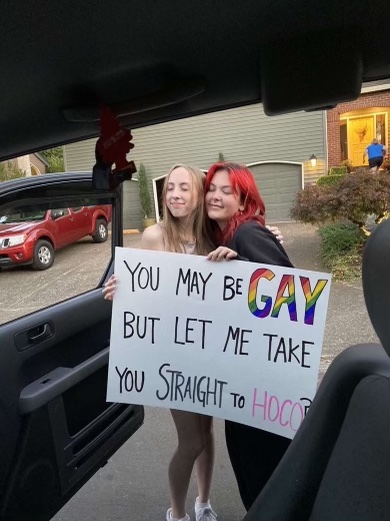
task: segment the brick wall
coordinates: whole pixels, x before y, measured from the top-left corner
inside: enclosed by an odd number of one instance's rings
[[[350,111],[366,109],[372,107],[383,107],[390,108],[390,91],[379,91],[379,92],[363,94],[355,101],[339,104],[333,109],[327,111],[327,128],[328,150],[328,167],[340,165],[341,161],[340,138],[340,115]],[[387,143],[390,144],[390,117],[389,117],[387,133],[388,131],[388,138]]]

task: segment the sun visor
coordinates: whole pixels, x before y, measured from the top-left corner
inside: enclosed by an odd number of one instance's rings
[[[331,108],[339,103],[356,99],[360,94],[363,75],[363,66],[359,43],[355,35],[339,30],[335,32],[326,32],[307,34],[298,38],[268,43],[262,50],[261,59],[261,74],[262,98],[265,114],[274,115],[301,110],[318,110]]]

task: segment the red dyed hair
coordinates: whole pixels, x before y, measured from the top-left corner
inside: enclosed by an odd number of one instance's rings
[[[206,175],[205,188],[205,193],[208,192],[214,175],[217,171],[224,170],[228,171],[233,190],[236,194],[240,194],[240,202],[244,207],[243,211],[234,215],[230,220],[224,230],[220,230],[215,222],[211,225],[213,238],[217,244],[226,244],[230,241],[238,227],[242,224],[249,221],[258,221],[260,225],[265,226],[265,206],[252,173],[246,166],[230,162],[220,162],[211,166]]]

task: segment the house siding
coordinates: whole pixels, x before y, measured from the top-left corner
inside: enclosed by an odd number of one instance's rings
[[[213,163],[217,161],[219,152],[224,154],[225,159],[247,164],[262,161],[290,161],[303,163],[305,184],[311,183],[326,172],[326,133],[324,129],[324,112],[301,112],[271,117],[266,116],[261,105],[257,104],[165,123],[133,130],[135,148],[130,155],[138,167],[140,162],[144,163],[151,187],[151,179],[164,175],[174,163],[187,163],[206,169]],[[69,171],[91,170],[95,162],[94,151],[96,139],[64,146],[65,169]],[[311,167],[309,158],[314,153],[318,159],[316,168]]]
[[[227,160],[232,160],[246,164],[261,161],[294,161],[304,163],[306,176],[310,179],[314,179],[323,173],[324,165],[320,166],[324,159],[326,146],[323,126],[324,112],[301,112],[271,117],[265,115],[260,104],[155,125],[133,130],[135,148],[131,153],[131,158],[138,164],[143,161],[149,177],[162,176],[174,162],[190,163],[206,169],[218,159],[218,153],[222,152]],[[95,162],[94,151],[96,139],[64,146],[66,171],[90,170]],[[318,168],[312,171],[306,171],[309,167],[309,156],[314,153],[319,160]]]

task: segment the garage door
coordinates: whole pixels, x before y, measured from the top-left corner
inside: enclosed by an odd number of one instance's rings
[[[130,180],[132,181],[125,181],[123,184],[123,223],[124,229],[135,229],[142,230],[143,228],[142,222],[143,218],[142,211],[140,205],[138,182]]]
[[[299,164],[277,163],[262,163],[248,165],[255,178],[266,207],[266,221],[285,221],[291,220],[290,211],[293,205],[297,191],[302,188],[302,166]]]

